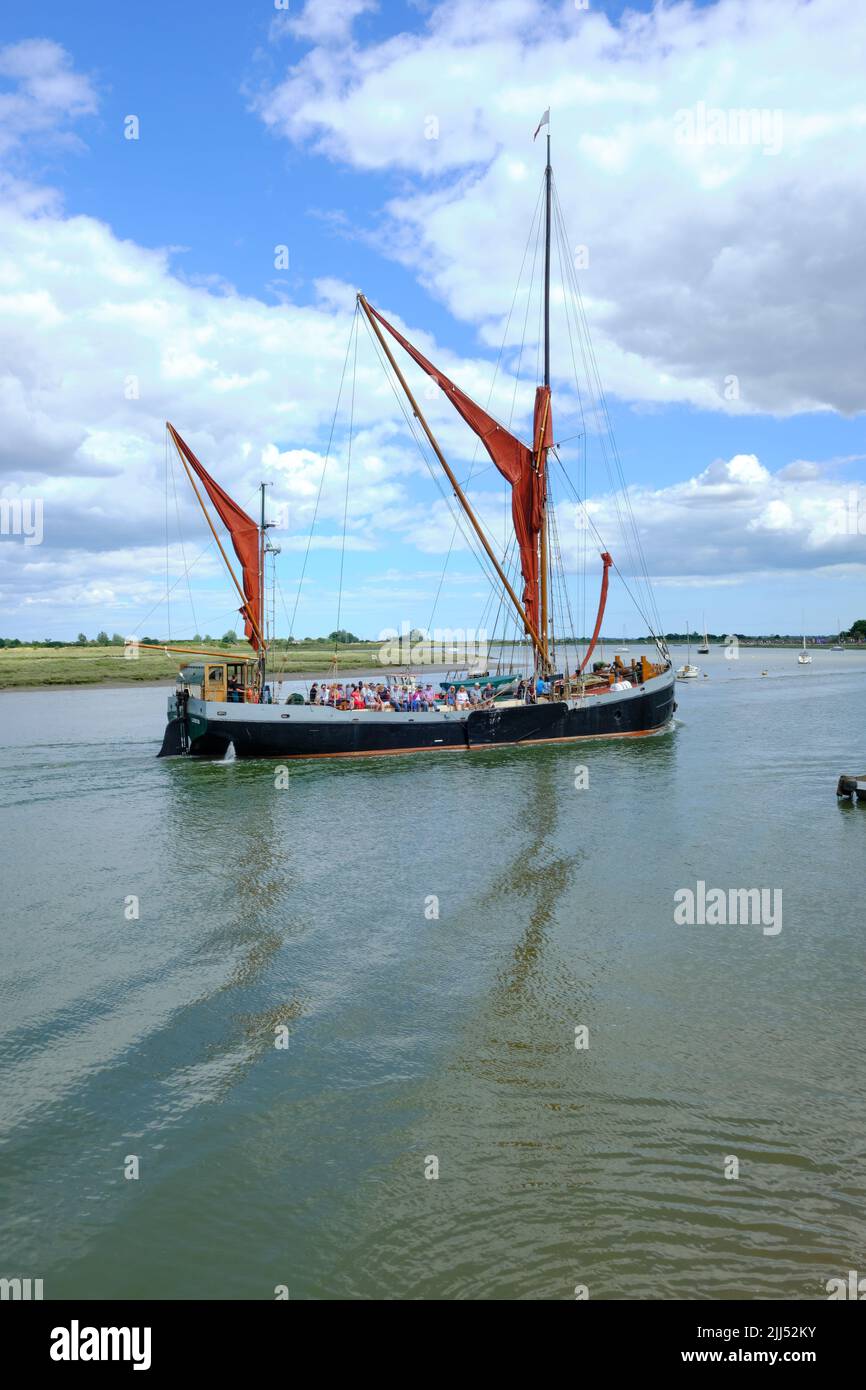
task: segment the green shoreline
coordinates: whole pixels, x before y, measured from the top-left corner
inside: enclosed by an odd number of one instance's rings
[[[56,688],[75,688],[91,686],[123,687],[136,684],[173,684],[180,666],[186,663],[182,654],[140,649],[135,659],[126,659],[122,646],[69,646],[63,647],[0,647],[0,690]],[[322,676],[328,669],[334,649],[326,645],[313,643],[292,648],[290,662],[280,662],[286,668],[278,674],[287,677]],[[379,641],[348,645],[340,651],[339,672],[344,675],[378,666],[377,657],[382,645]],[[213,646],[214,659],[233,657],[236,653]],[[251,654],[247,651],[239,656],[248,660]],[[191,654],[189,661],[202,659]]]
[[[127,660],[122,647],[69,645],[62,647],[0,647],[0,690],[37,690],[49,688],[73,689],[96,686],[118,688],[136,684],[172,685],[184,658],[179,654],[140,650],[136,660]],[[282,661],[282,669],[274,674],[275,679],[313,678],[320,679],[328,675],[332,650],[329,644],[316,643],[298,644],[291,649],[291,661]],[[382,664],[378,659],[383,645],[377,641],[351,644],[340,650],[338,677],[347,678],[377,669],[396,670],[401,663]],[[800,641],[759,642],[740,639],[739,646],[747,650],[799,649]],[[864,643],[847,643],[844,651],[865,651]],[[831,651],[831,640],[824,645],[810,645],[810,651]],[[235,654],[215,647],[213,655],[229,657]],[[710,642],[711,650],[724,650],[725,643]],[[644,639],[626,639],[628,645],[639,647]]]

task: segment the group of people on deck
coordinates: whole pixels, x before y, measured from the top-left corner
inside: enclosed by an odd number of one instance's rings
[[[308,702],[312,705],[325,705],[340,709],[410,712],[426,712],[444,708],[464,709],[471,707],[481,707],[490,701],[495,693],[492,684],[482,688],[478,681],[469,686],[451,685],[446,692],[436,692],[431,684],[410,688],[399,685],[367,682],[362,680],[352,684],[314,682],[310,688]]]
[[[516,690],[516,698],[526,704],[532,704],[545,698],[564,699],[568,691],[569,684],[573,680],[578,689],[583,672],[578,668],[572,677],[555,676],[548,680],[539,675],[521,678]],[[628,668],[617,655],[612,663],[601,661],[594,663],[592,674],[598,684],[606,681],[608,689],[615,691],[630,690],[644,680],[642,661],[632,660]]]

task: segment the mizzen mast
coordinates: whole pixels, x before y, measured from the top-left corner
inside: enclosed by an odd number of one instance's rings
[[[540,478],[542,494],[542,519],[539,536],[540,631],[543,645],[542,664],[542,676],[549,676],[551,668],[549,647],[550,635],[548,582],[549,575],[548,536],[548,501],[546,453],[543,443],[546,433],[546,420],[536,444],[534,467]],[[544,268],[544,385],[547,397],[546,412],[549,413],[550,389],[550,263],[551,241],[552,175],[550,151],[550,125],[548,108],[543,121],[547,126],[546,138],[547,156],[545,175],[545,245]]]
[[[269,525],[265,519],[265,490],[268,485],[264,482],[260,483],[261,500],[261,518],[259,532],[259,619],[265,638],[259,645],[258,656],[259,682],[260,698],[263,698],[266,677],[267,643],[265,561],[267,547],[266,538]]]

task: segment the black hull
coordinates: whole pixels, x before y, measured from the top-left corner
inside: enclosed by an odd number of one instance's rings
[[[237,759],[278,758],[343,757],[429,751],[458,751],[593,738],[632,737],[654,733],[670,722],[675,708],[673,680],[667,680],[625,701],[605,695],[588,698],[576,709],[563,702],[487,709],[471,713],[465,720],[391,720],[374,716],[345,722],[284,718],[276,706],[270,719],[234,717],[229,725],[209,719],[206,733],[191,739],[189,753],[194,756],[220,758],[232,743]]]

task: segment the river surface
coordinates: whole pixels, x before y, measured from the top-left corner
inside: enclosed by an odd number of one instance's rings
[[[159,687],[0,694],[2,912],[0,996],[0,1276],[43,1278],[46,1298],[273,1298],[282,1285],[293,1299],[573,1299],[579,1286],[605,1299],[824,1299],[827,1279],[866,1271],[864,1045],[866,807],[836,803],[838,773],[866,771],[866,654],[816,652],[812,667],[798,667],[794,650],[693,658],[709,676],[679,687],[676,728],[643,740],[292,765],[284,788],[272,763],[157,761],[167,692]],[[703,881],[709,888],[767,888],[781,893],[781,924],[677,925],[674,894]]]

